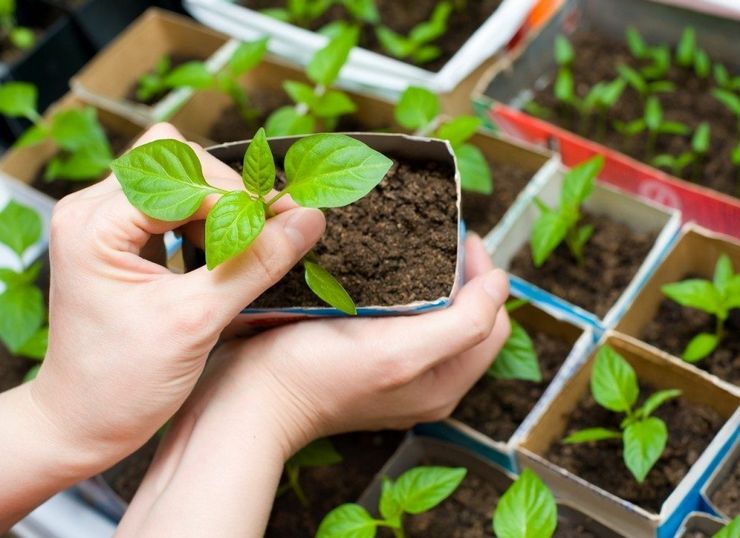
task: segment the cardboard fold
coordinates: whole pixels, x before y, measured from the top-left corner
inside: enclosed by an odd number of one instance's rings
[[[679,538],[684,538],[689,537],[691,532],[700,532],[708,536],[713,536],[723,528],[724,522],[720,519],[705,513],[694,511],[689,514],[681,525],[676,536]]]
[[[740,464],[740,431],[736,431],[734,435],[735,439],[731,449],[725,455],[714,470],[701,491],[702,500],[711,510],[723,520],[728,522],[739,514],[727,513],[714,503],[712,499],[716,492],[733,473],[736,466]]]

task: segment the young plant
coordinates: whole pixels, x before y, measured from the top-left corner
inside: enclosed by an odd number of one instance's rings
[[[441,108],[437,95],[424,88],[411,86],[404,91],[394,111],[395,119],[399,124],[421,136],[432,136],[448,141],[453,148],[460,172],[462,190],[484,194],[492,194],[493,184],[489,165],[481,151],[475,146],[466,142],[476,133],[481,124],[481,120],[475,117],[464,115],[453,118],[444,122],[434,130]]]
[[[273,191],[276,176],[274,160],[264,129],[260,129],[249,145],[244,157],[242,174],[245,190],[226,191],[212,186],[205,181],[200,163],[195,153],[187,144],[174,140],[158,140],[133,149],[112,163],[112,168],[130,203],[150,217],[164,221],[184,221],[195,213],[207,195],[215,194],[221,197],[207,215],[205,230],[206,263],[209,270],[243,252],[259,235],[277,200],[288,194],[300,206],[320,209],[345,206],[355,202],[370,192],[381,181],[392,164],[391,160],[357,140],[344,135],[326,134],[309,136],[296,141],[285,154],[284,165],[286,185],[278,194]],[[355,304],[342,285],[309,255],[303,260],[306,284],[321,300],[349,315],[356,314]]]
[[[712,66],[709,57],[705,51],[699,48],[696,43],[696,37],[694,28],[686,28],[683,32],[676,50],[676,60],[677,64],[687,69],[693,69],[696,75],[701,78],[707,78],[710,74]]]
[[[597,177],[604,165],[604,157],[599,155],[574,167],[565,175],[560,194],[560,205],[555,208],[550,208],[538,199],[534,200],[542,213],[534,224],[530,241],[533,261],[536,267],[541,267],[553,251],[564,241],[575,259],[580,264],[583,260],[583,248],[595,229],[590,225],[579,226],[581,215],[581,207],[591,194]]]
[[[341,116],[354,112],[357,106],[346,93],[331,88],[347,60],[352,49],[357,43],[359,31],[356,27],[345,26],[330,40],[326,46],[315,53],[307,67],[306,73],[309,79],[314,83],[313,87],[301,82],[289,80],[283,83],[283,88],[296,105],[282,107],[273,112],[267,120],[265,126],[268,136],[285,136],[311,133],[320,130],[333,130]]]
[[[683,352],[682,357],[685,361],[694,363],[710,355],[720,344],[724,336],[724,324],[731,310],[740,308],[740,273],[735,273],[731,260],[726,254],[722,254],[717,261],[712,281],[701,279],[690,279],[665,285],[660,289],[667,297],[684,306],[700,310],[714,316],[716,320],[714,333],[702,332],[692,338]]]
[[[376,535],[378,527],[390,528],[396,538],[401,538],[405,536],[403,521],[405,515],[417,515],[428,511],[437,506],[455,491],[464,478],[467,472],[466,468],[455,468],[431,466],[419,466],[406,471],[395,482],[385,476],[382,483],[382,489],[379,504],[380,519],[373,518],[363,507],[357,504],[345,504],[338,507],[324,517],[316,534],[316,538],[346,538],[350,536],[358,538],[372,538]]]
[[[487,375],[495,379],[508,380],[519,380],[541,382],[542,378],[537,355],[534,345],[530,337],[522,325],[514,319],[510,317],[511,333],[498,355],[487,371]],[[518,299],[512,299],[506,303],[506,309],[509,314],[524,305],[526,301]]]
[[[337,451],[329,439],[319,439],[312,442],[292,456],[285,464],[284,469],[285,482],[280,485],[277,492],[277,496],[280,496],[291,490],[297,497],[303,506],[309,506],[309,500],[300,483],[300,471],[305,468],[324,467],[334,465],[342,462],[343,458]]]
[[[190,61],[172,69],[170,58],[165,55],[158,60],[154,72],[143,75],[139,80],[136,96],[142,101],[148,102],[160,97],[170,90],[178,88],[192,88],[198,90],[215,89],[229,95],[245,122],[252,125],[257,119],[260,113],[250,105],[247,93],[239,83],[239,78],[256,67],[262,60],[267,50],[268,37],[256,41],[241,43],[235,51],[224,69],[216,73],[211,73],[204,61]]]
[[[17,25],[15,16],[16,8],[16,0],[0,0],[0,32],[3,38],[8,40],[14,46],[19,49],[27,49],[33,46],[35,42],[35,36],[32,30],[26,27]]]
[[[629,26],[625,33],[625,38],[629,49],[634,58],[649,63],[640,69],[640,76],[647,80],[654,81],[662,79],[667,75],[671,65],[670,62],[671,58],[669,48],[665,45],[661,45],[652,47],[647,44],[635,27]]]
[[[658,167],[670,168],[673,174],[677,176],[681,175],[686,167],[693,164],[693,177],[697,178],[699,174],[698,166],[707,155],[709,150],[711,135],[711,130],[709,122],[702,122],[693,133],[691,144],[691,150],[676,156],[668,154],[661,154],[652,159],[651,164]]]
[[[716,85],[721,89],[732,92],[740,90],[740,76],[732,77],[724,65],[716,62],[713,67],[713,74]]]
[[[676,389],[662,390],[651,394],[639,408],[633,409],[639,397],[639,388],[635,371],[625,359],[609,346],[603,346],[599,351],[593,366],[590,383],[592,396],[598,404],[608,410],[626,415],[620,424],[620,431],[599,427],[584,429],[572,433],[563,440],[567,444],[574,444],[613,439],[621,439],[623,443],[623,458],[626,466],[637,481],[641,484],[663,452],[668,436],[666,425],[660,418],[651,416],[658,408],[666,402],[681,395],[681,391]]]
[[[377,24],[380,18],[374,0],[288,0],[285,8],[273,8],[263,9],[262,13],[281,21],[295,24],[303,27],[307,26],[320,17],[331,7],[335,5],[342,5],[355,20],[371,24]]]
[[[417,64],[425,64],[438,58],[442,52],[438,46],[432,43],[446,33],[448,19],[453,9],[452,2],[445,0],[437,4],[429,20],[418,24],[412,28],[407,36],[402,36],[384,25],[380,25],[375,28],[376,37],[385,51],[392,56],[404,60],[408,59]]]
[[[614,127],[621,133],[629,137],[632,137],[644,132],[648,134],[646,149],[646,154],[648,158],[652,158],[658,137],[663,134],[686,136],[690,131],[689,127],[681,122],[669,121],[665,120],[662,107],[657,97],[651,96],[646,100],[643,117],[626,123],[620,122],[615,122]]]
[[[575,59],[575,53],[569,40],[563,35],[559,35],[555,37],[554,48],[554,57],[558,67],[558,71],[553,90],[556,98],[561,102],[567,105],[575,107],[577,97],[575,93],[575,87],[572,66]]]
[[[40,240],[42,231],[42,221],[36,211],[11,200],[0,213],[0,244],[16,255],[18,270],[11,268],[0,268],[0,280],[5,288],[0,295],[0,341],[12,354],[41,362],[46,353],[48,337],[47,314],[42,293],[35,283],[42,266],[42,262],[26,263],[28,250]],[[34,366],[27,376],[27,380],[34,377],[38,367]]]
[[[37,112],[37,88],[31,84],[23,82],[9,82],[0,86],[0,114],[10,117],[26,118],[34,124],[16,141],[15,147],[28,147],[49,140],[55,144],[59,151],[48,163],[44,175],[47,181],[62,178],[69,180],[90,180],[98,178],[108,170],[112,157],[112,152],[103,129],[97,120],[95,109],[91,107],[81,108],[71,108],[58,111],[47,121]]]
[[[624,64],[617,65],[617,70],[621,78],[639,94],[643,101],[647,100],[651,96],[658,93],[672,93],[676,88],[673,82],[665,80],[647,81],[640,72]]]
[[[557,526],[557,505],[553,494],[535,473],[527,468],[521,474],[500,498],[493,517],[493,528],[495,535],[499,538],[551,538]]]
[[[713,97],[725,106],[732,114],[735,118],[736,122],[736,128],[739,135],[740,133],[740,96],[739,96],[728,90],[715,88],[712,92]]]

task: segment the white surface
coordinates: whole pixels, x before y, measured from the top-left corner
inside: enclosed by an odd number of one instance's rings
[[[701,11],[714,14],[720,16],[736,18],[740,20],[740,0],[653,0],[662,3],[683,7],[697,11]]]
[[[112,537],[115,531],[115,525],[85,505],[70,492],[63,492],[50,499],[35,510],[13,528],[12,532],[20,538],[107,538]]]

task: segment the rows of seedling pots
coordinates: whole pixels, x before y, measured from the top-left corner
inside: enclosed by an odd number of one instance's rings
[[[736,52],[736,38],[740,22],[646,0],[568,0],[536,35],[521,43],[513,54],[502,59],[481,81],[476,99],[504,131],[532,142],[558,148],[566,165],[572,166],[597,153],[607,156],[602,179],[620,188],[682,211],[685,221],[693,220],[710,229],[739,237],[737,223],[740,217],[740,66]]]

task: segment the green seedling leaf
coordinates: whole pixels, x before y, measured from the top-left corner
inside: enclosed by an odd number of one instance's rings
[[[597,176],[603,168],[605,161],[603,155],[598,155],[572,168],[565,175],[561,192],[561,204],[570,207],[578,207],[589,197],[593,190]]]
[[[28,49],[34,45],[36,38],[32,29],[24,27],[14,27],[9,34],[9,38],[13,45],[20,49]]]
[[[658,128],[658,132],[662,134],[669,134],[683,136],[689,134],[690,130],[688,126],[682,123],[678,122],[664,121]]]
[[[38,118],[37,105],[37,88],[32,84],[24,82],[9,82],[4,84],[0,85],[0,114],[10,117],[23,117],[33,121]]]
[[[505,304],[505,308],[508,314],[514,312],[529,303],[528,301],[523,299],[509,299]]]
[[[331,275],[328,271],[316,263],[304,259],[305,276],[305,280],[310,289],[322,300],[333,307],[349,315],[356,315],[357,311],[354,302],[348,293],[337,279]]]
[[[603,346],[599,351],[595,360],[591,377],[591,391],[594,398],[602,407],[617,412],[630,412],[637,399],[639,392],[635,371],[625,359],[609,346]]]
[[[38,214],[32,209],[28,207],[11,200],[0,212],[0,242],[8,247],[20,257],[24,254],[26,250],[40,240],[42,229],[42,221]]]
[[[292,456],[289,460],[289,464],[299,467],[321,467],[333,465],[340,463],[344,460],[329,439],[321,438],[312,442]]]
[[[329,90],[320,96],[314,104],[312,111],[318,118],[334,118],[343,115],[355,112],[357,108],[355,104],[348,95],[343,92],[335,90]]]
[[[626,123],[618,121],[614,121],[614,126],[617,131],[626,136],[634,136],[644,131],[647,127],[645,120],[641,118]]]
[[[447,20],[453,8],[451,2],[447,1],[442,1],[436,5],[429,20],[416,25],[409,33],[409,39],[414,43],[419,45],[428,43],[442,36],[445,32],[447,28]]]
[[[648,473],[660,457],[665,447],[668,435],[666,425],[660,418],[650,417],[633,423],[625,428],[623,437],[624,447],[623,455],[625,464],[639,483],[643,482]]]
[[[0,296],[0,339],[12,353],[16,354],[21,347],[40,329],[45,317],[45,310],[42,293],[39,289],[33,286],[16,286],[6,289]]]
[[[49,135],[48,128],[43,124],[39,124],[37,125],[33,125],[26,130],[16,141],[13,147],[18,148],[29,147],[43,142]]]
[[[344,135],[332,134],[320,134],[303,138],[291,146],[285,157],[286,186],[284,190],[291,195],[296,203],[305,207],[321,208],[340,207],[353,203],[369,193],[383,178],[393,162],[383,155],[357,140]]]
[[[718,346],[720,342],[720,339],[718,335],[709,333],[699,333],[690,340],[682,354],[682,359],[690,363],[694,363],[709,356]]]
[[[251,42],[244,42],[239,45],[233,54],[228,64],[228,69],[232,76],[240,76],[248,72],[257,66],[263,59],[267,51],[269,39],[267,37]]]
[[[438,46],[432,45],[427,45],[421,47],[417,49],[411,54],[411,58],[414,63],[421,64],[427,63],[437,58],[441,55],[442,51]]]
[[[511,333],[495,360],[489,368],[487,373],[493,378],[505,380],[521,380],[537,382],[542,382],[542,377],[538,362],[537,355],[533,342],[522,325],[512,318],[511,322]]]
[[[695,54],[694,61],[694,70],[697,76],[701,78],[707,78],[710,74],[712,65],[710,59],[708,55],[704,50],[698,49]]]
[[[209,270],[243,252],[259,235],[265,225],[265,206],[261,201],[253,199],[245,191],[232,191],[222,196],[216,204],[207,215],[205,231],[206,243],[206,262]]]
[[[622,439],[622,434],[621,432],[599,427],[594,428],[589,428],[577,431],[567,436],[563,441],[565,444],[578,444],[582,443],[613,439]]]
[[[452,146],[456,147],[464,143],[473,136],[480,127],[483,121],[476,117],[463,115],[455,118],[444,123],[437,129],[436,137],[442,139],[449,141]]]
[[[618,64],[617,69],[620,76],[624,80],[639,93],[642,95],[647,93],[648,89],[647,83],[637,71],[624,64]]]
[[[681,282],[673,283],[662,286],[661,290],[667,297],[684,306],[695,308],[716,315],[722,312],[722,299],[712,283],[712,282],[701,279],[689,279]]]
[[[691,142],[693,151],[698,154],[703,155],[707,153],[710,143],[710,125],[707,121],[700,123],[700,124],[695,131]]]
[[[48,336],[49,330],[48,326],[40,329],[17,350],[17,355],[32,359],[43,360],[46,354],[48,347]]]
[[[248,191],[263,197],[270,192],[274,185],[276,173],[274,159],[263,128],[260,128],[249,145],[243,159],[243,167],[242,176],[244,184]]]
[[[322,521],[317,531],[316,538],[372,538],[375,536],[377,524],[370,514],[361,506],[357,504],[345,504],[331,511]]]
[[[456,157],[461,179],[462,190],[484,194],[492,194],[493,188],[490,167],[483,153],[476,147],[470,144],[463,144],[455,147],[454,152]]]
[[[560,68],[555,82],[554,93],[557,99],[566,103],[570,103],[574,101],[574,85],[573,76],[570,70],[564,68]]]
[[[104,131],[98,121],[95,109],[91,107],[66,109],[55,113],[51,121],[50,136],[62,148],[69,151],[76,151],[91,146],[100,146],[107,145],[107,140]]]
[[[314,89],[309,85],[296,81],[288,80],[283,83],[283,88],[295,103],[301,104],[305,104],[309,109],[313,109],[318,99],[314,92]]]
[[[44,180],[49,181],[60,178],[70,181],[84,181],[97,178],[108,171],[112,158],[110,147],[106,144],[92,143],[68,154],[59,154],[53,157],[48,164],[44,174]]]
[[[723,298],[727,298],[730,285],[735,274],[732,263],[728,255],[724,253],[722,253],[717,260],[713,277],[713,283],[718,292]]]
[[[738,515],[729,523],[717,532],[712,538],[737,538],[740,534],[740,515]]]
[[[568,229],[568,223],[561,213],[549,211],[540,215],[534,224],[530,243],[532,253],[533,261],[536,267],[540,267],[560,243],[565,239]]]
[[[375,28],[375,34],[383,49],[391,55],[397,58],[407,58],[414,52],[415,45],[412,41],[397,33],[385,26],[381,25]]]
[[[731,156],[731,160],[735,167],[740,167],[740,142],[732,149]]]
[[[714,88],[712,91],[712,95],[735,115],[740,119],[740,97],[727,90]]]
[[[150,217],[165,221],[179,221],[187,219],[197,211],[206,195],[221,192],[206,183],[200,163],[194,151],[188,144],[175,140],[157,140],[132,149],[111,163],[111,167],[119,182],[127,198],[132,205]]]
[[[650,80],[658,80],[664,77],[670,68],[671,57],[669,48],[665,45],[649,49],[648,57],[652,60],[651,64],[641,70],[644,77]]]
[[[375,0],[341,0],[341,3],[354,18],[373,25],[380,22],[380,16],[375,4]]]
[[[357,43],[359,35],[359,29],[355,27],[346,27],[341,33],[334,38],[330,40],[326,46],[318,51],[309,62],[306,71],[308,77],[315,83],[327,87],[331,86],[337,78],[349,55],[352,49]]]
[[[393,487],[396,499],[406,513],[417,514],[427,511],[436,506],[454,492],[467,474],[467,470],[463,468],[455,468],[431,466],[419,466],[411,469],[403,473],[396,481]]]
[[[591,225],[585,225],[574,230],[566,239],[566,240],[571,251],[575,258],[580,262],[583,258],[583,251],[584,247],[594,232],[594,227]]]
[[[641,59],[647,56],[648,51],[648,47],[638,31],[635,27],[629,26],[626,30],[625,35],[628,47],[632,55],[636,58]]]
[[[553,494],[535,473],[529,469],[524,469],[521,475],[500,499],[495,512],[493,522],[493,528],[497,538],[550,538],[554,534],[557,524],[557,506]]]
[[[677,47],[676,58],[677,63],[683,67],[691,67],[693,64],[696,51],[696,39],[695,30],[692,28],[685,28],[683,32]]]
[[[199,61],[192,61],[181,65],[170,72],[164,79],[164,84],[170,88],[179,88],[184,87],[198,89],[204,89],[212,87],[215,81],[214,75],[209,72],[205,64]]]
[[[639,418],[644,418],[649,417],[652,413],[669,400],[677,398],[682,394],[681,390],[675,389],[668,389],[656,392],[651,395],[637,411],[636,414]]]
[[[651,93],[671,93],[677,90],[675,84],[669,81],[655,81],[648,84],[648,91]]]
[[[395,489],[391,480],[383,476],[381,492],[381,497],[379,503],[379,510],[382,517],[390,524],[396,527],[400,527],[401,523],[401,517],[403,513],[403,508],[396,498],[395,493]]]
[[[300,114],[293,106],[286,106],[278,109],[270,115],[265,124],[266,135],[270,137],[285,136],[292,136],[313,133],[316,127],[314,118],[310,115]]]
[[[37,364],[28,370],[23,379],[23,383],[26,383],[31,381],[35,379],[37,376],[39,372],[41,365]]]
[[[429,125],[440,113],[440,104],[437,96],[425,88],[410,86],[403,93],[395,109],[394,115],[397,122],[404,127],[411,130],[425,130]]]
[[[573,63],[575,56],[573,48],[569,40],[563,35],[561,34],[556,36],[554,46],[554,55],[557,64],[562,67],[568,67]]]
[[[653,131],[657,131],[663,122],[663,114],[662,107],[659,100],[655,97],[651,95],[646,102],[644,114],[644,121],[648,130]]]

